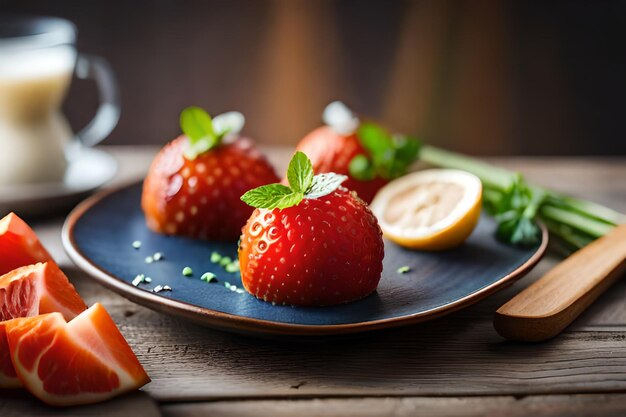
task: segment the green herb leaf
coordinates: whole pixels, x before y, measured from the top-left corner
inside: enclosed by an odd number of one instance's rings
[[[348,177],[344,175],[341,175],[333,173],[322,173],[314,176],[312,185],[307,191],[304,197],[311,199],[318,198],[329,194],[336,190]]]
[[[180,118],[180,125],[184,134],[193,142],[209,137],[215,138],[217,136],[214,131],[211,116],[204,110],[195,106],[185,108],[181,113]]]
[[[240,199],[252,207],[271,209],[277,208],[282,209],[298,204],[304,197],[304,193],[292,191],[289,187],[281,184],[270,184],[253,189],[245,193]]]
[[[421,145],[420,141],[412,137],[400,135],[391,135],[387,130],[380,126],[370,122],[361,124],[358,133],[358,137],[361,143],[369,153],[369,164],[365,164],[361,159],[355,161],[354,173],[350,170],[351,175],[358,179],[372,179],[377,176],[390,180],[396,178],[405,174],[413,162],[417,159]],[[368,169],[369,166],[373,167]]]
[[[212,121],[212,124],[215,134],[220,137],[224,136],[230,133],[235,134],[241,132],[245,124],[245,118],[241,112],[231,111],[215,116]]]
[[[408,266],[402,266],[397,269],[397,273],[402,274],[403,274],[407,273],[411,271],[411,268]]]
[[[541,190],[534,190],[527,186],[520,175],[517,175],[512,187],[506,192],[500,195],[498,200],[490,202],[490,210],[495,216],[498,223],[498,228],[496,233],[499,239],[512,244],[530,246],[538,243],[541,238],[541,231],[534,221],[535,216],[545,197],[545,193]]]
[[[369,159],[363,154],[359,154],[354,157],[350,162],[349,167],[349,172],[352,177],[358,180],[365,181],[374,179],[376,175],[376,171],[375,168]]]
[[[294,154],[288,166],[287,177],[292,191],[297,192],[305,193],[311,185],[313,181],[314,174],[311,161],[308,158],[303,152],[298,151]]]
[[[365,146],[373,156],[381,156],[388,152],[392,149],[391,136],[387,130],[377,124],[369,122],[365,122],[360,125],[358,132],[358,137],[364,147]]]
[[[206,111],[198,107],[193,106],[185,108],[181,113],[180,118],[180,125],[183,132],[187,137],[189,141],[189,145],[184,152],[185,156],[189,159],[194,159],[200,154],[209,150],[218,144],[220,138],[214,131],[212,119]]]
[[[296,152],[289,165],[288,174],[288,178],[291,188],[281,184],[273,184],[262,186],[247,192],[241,197],[242,201],[251,206],[258,208],[272,209],[277,208],[282,209],[297,205],[305,198],[313,199],[321,197],[331,193],[339,187],[348,177],[344,175],[340,175],[332,173],[313,175],[312,164],[303,152]]]

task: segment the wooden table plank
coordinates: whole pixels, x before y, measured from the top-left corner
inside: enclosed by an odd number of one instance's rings
[[[425,416],[466,417],[500,416],[519,417],[554,417],[559,416],[578,417],[587,417],[592,407],[594,417],[621,417],[626,415],[626,394],[597,394],[595,395],[563,395],[516,397],[509,396],[452,398],[448,397],[427,397],[343,399],[281,400],[255,400],[235,402],[220,401],[205,403],[166,404],[162,407],[163,417],[255,417],[260,416],[289,417],[293,416],[306,417],[316,417],[332,415],[336,417],[368,417],[377,416],[400,417],[421,415]]]
[[[15,391],[12,397],[0,396],[0,416],[5,417],[24,417],[28,416],[47,417],[82,417],[86,416],[95,417],[126,417],[130,416],[153,417],[160,417],[161,413],[155,401],[147,394],[143,392],[133,392],[103,403],[65,408],[51,407],[47,406],[39,401],[25,394],[21,391]]]
[[[310,340],[306,342],[263,340],[214,331],[156,313],[128,301],[95,284],[69,263],[60,246],[59,230],[61,219],[38,224],[36,229],[89,303],[100,301],[107,307],[154,380],[144,390],[160,401],[180,401],[278,397],[405,396],[475,396],[583,393],[626,391],[626,281],[622,280],[605,294],[569,329],[560,337],[547,343],[526,345],[506,342],[495,333],[491,324],[494,310],[514,294],[547,271],[559,258],[555,256],[546,257],[528,276],[509,288],[468,309],[429,323],[348,338]],[[507,166],[522,169],[532,181],[608,204],[621,211],[626,211],[626,182],[615,179],[626,179],[626,159],[536,159],[514,158],[500,161]],[[124,167],[120,182],[143,174],[154,152],[153,148],[128,149],[112,149]],[[271,158],[283,163],[291,151],[287,149],[272,150]]]

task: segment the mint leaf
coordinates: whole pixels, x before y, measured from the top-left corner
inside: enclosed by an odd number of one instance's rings
[[[421,145],[420,141],[412,137],[400,135],[393,135],[392,142],[394,151],[390,166],[389,165],[388,172],[389,178],[396,178],[405,174],[416,159],[417,159]]]
[[[265,185],[251,190],[245,193],[240,199],[254,208],[276,209],[274,208],[283,209],[297,205],[305,198],[311,199],[321,197],[331,193],[339,187],[348,177],[344,175],[340,175],[332,173],[320,174],[314,176],[311,162],[305,154],[301,152],[296,152],[290,162],[287,175],[291,188],[281,184],[275,184]]]
[[[311,185],[314,177],[314,174],[311,162],[303,152],[298,151],[294,155],[291,160],[288,167],[287,176],[291,189],[296,192],[305,193]]]
[[[373,165],[369,159],[363,154],[359,154],[352,159],[349,164],[349,172],[352,177],[358,180],[365,181],[374,179],[376,175],[376,171]]]
[[[199,155],[209,150],[218,145],[224,132],[216,133],[214,126],[214,122],[206,111],[198,107],[192,106],[186,108],[181,112],[180,119],[180,125],[183,132],[187,137],[189,142],[188,146],[184,149],[184,154],[187,159],[193,160]]]
[[[374,176],[371,179],[377,176],[390,180],[396,178],[405,174],[411,165],[417,158],[421,144],[417,139],[411,137],[399,135],[392,135],[384,128],[374,123],[368,122],[361,125],[358,132],[358,137],[360,142],[368,152],[374,172]],[[359,172],[357,168],[362,168],[358,165],[354,167],[358,175],[352,175],[359,180],[358,174],[364,174],[364,178],[372,174],[368,172]]]
[[[322,174],[314,175],[312,184],[303,197],[310,199],[318,198],[329,194],[336,190],[348,177],[344,175],[341,175],[333,173],[326,173]]]
[[[235,134],[240,133],[243,128],[245,124],[245,118],[241,112],[231,111],[215,116],[212,121],[212,124],[215,134],[220,137],[224,136],[228,134]]]
[[[304,198],[304,194],[301,192],[295,192],[285,185],[279,184],[269,184],[251,190],[245,193],[240,199],[252,207],[259,208],[272,209],[276,208],[283,209],[298,204]]]
[[[378,125],[370,122],[363,122],[359,128],[358,133],[358,137],[362,145],[370,152],[373,157],[382,156],[392,150],[393,148],[391,141],[391,136],[385,129]]]
[[[183,132],[189,139],[192,143],[207,138],[216,138],[216,135],[214,131],[212,119],[206,111],[196,106],[186,107],[181,113],[180,118],[180,125]]]

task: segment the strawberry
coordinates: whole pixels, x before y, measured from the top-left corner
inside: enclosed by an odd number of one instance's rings
[[[417,157],[419,146],[418,140],[405,136],[391,135],[384,129],[372,123],[362,123],[346,106],[339,102],[333,102],[325,109],[323,118],[326,125],[316,129],[303,138],[297,146],[297,150],[303,152],[311,159],[314,171],[318,173],[332,172],[349,176],[343,185],[347,188],[356,191],[360,198],[370,204],[378,190],[389,181],[405,174]]]
[[[243,116],[237,113],[227,113],[212,120],[207,113],[192,106],[181,113],[181,127],[185,134],[180,136],[165,146],[154,159],[144,183],[142,198],[142,206],[149,228],[159,233],[180,235],[211,240],[236,240],[253,209],[241,201],[239,197],[248,190],[269,183],[275,182],[278,178],[270,164],[253,145],[251,139],[236,136],[243,125]],[[223,140],[228,133],[229,143]]]
[[[245,289],[255,297],[274,303],[308,306],[334,305],[360,299],[375,291],[381,276],[384,249],[381,230],[375,217],[364,202],[353,193],[340,185],[347,177],[332,173],[314,175],[310,160],[301,152],[296,152],[288,169],[289,187],[281,184],[267,185],[250,191],[242,196],[242,200],[257,208],[243,229],[239,249],[239,258],[242,280]]]

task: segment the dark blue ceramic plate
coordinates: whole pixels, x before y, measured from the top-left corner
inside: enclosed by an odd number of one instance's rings
[[[383,275],[377,291],[363,300],[335,307],[307,308],[272,305],[226,287],[225,282],[242,289],[239,273],[229,273],[209,260],[213,250],[236,259],[237,243],[219,243],[159,235],[147,229],[140,206],[141,183],[123,188],[99,194],[82,203],[68,216],[63,233],[64,246],[69,255],[78,266],[101,283],[133,301],[160,311],[184,317],[215,328],[250,333],[316,335],[358,332],[428,320],[467,306],[508,285],[532,268],[545,252],[548,234],[544,231],[541,244],[531,248],[518,248],[501,243],[494,238],[495,223],[490,217],[482,217],[476,229],[464,245],[454,250],[436,253],[425,253],[408,250],[386,241]],[[208,283],[200,280],[201,273],[208,271],[217,275],[219,283]],[[153,279],[149,284],[131,285],[133,278],[142,273]],[[165,259],[148,264],[144,258],[160,251]],[[169,285],[173,291],[156,293],[151,290],[158,285]],[[193,277],[184,277],[181,272],[186,265],[193,269]],[[409,273],[399,274],[396,269],[406,265],[412,267]],[[134,249],[131,243],[136,240],[142,241],[141,249]]]

